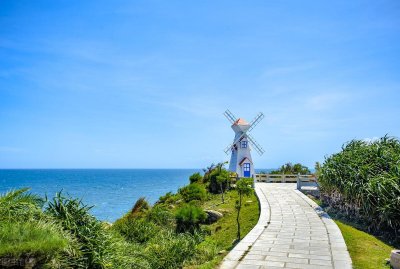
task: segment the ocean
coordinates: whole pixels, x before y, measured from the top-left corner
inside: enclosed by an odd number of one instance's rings
[[[12,189],[17,189],[25,187],[29,187],[31,192],[39,195],[43,197],[46,195],[50,200],[58,192],[62,190],[63,194],[68,194],[76,198],[81,198],[85,204],[94,206],[90,212],[100,220],[112,222],[119,218],[129,211],[138,198],[145,197],[150,203],[154,203],[160,196],[170,191],[175,192],[181,187],[189,183],[189,176],[196,172],[201,172],[201,169],[0,169],[0,192],[1,194]]]

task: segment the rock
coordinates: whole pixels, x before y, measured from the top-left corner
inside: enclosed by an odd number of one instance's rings
[[[400,269],[400,250],[392,250],[390,259],[390,263],[393,268],[394,269]]]
[[[217,211],[213,210],[205,210],[205,212],[207,215],[207,217],[206,222],[210,224],[215,222],[224,216],[223,215],[223,214]]]

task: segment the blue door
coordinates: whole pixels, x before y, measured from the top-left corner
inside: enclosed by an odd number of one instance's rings
[[[244,173],[244,177],[250,177],[250,163],[244,163],[243,168]]]

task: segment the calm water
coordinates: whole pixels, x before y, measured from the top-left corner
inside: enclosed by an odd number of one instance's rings
[[[176,192],[178,188],[188,184],[190,175],[201,170],[191,169],[70,169],[66,170],[62,169],[34,169],[10,170],[0,170],[0,193],[13,189],[25,187],[30,187],[32,192],[44,196],[46,193],[49,198],[52,198],[56,192],[62,190],[74,197],[78,197],[82,198],[84,203],[94,206],[92,213],[101,220],[113,221],[120,217],[128,211],[139,197],[144,196],[149,202],[154,203],[159,197],[169,191]]]

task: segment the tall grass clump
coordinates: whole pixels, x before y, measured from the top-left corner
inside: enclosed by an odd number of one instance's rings
[[[4,194],[0,195],[0,258],[5,258],[5,261],[22,265],[26,265],[27,260],[30,259],[30,264],[36,268],[74,268],[76,264],[72,261],[80,259],[81,255],[79,251],[76,247],[76,242],[72,236],[67,232],[63,231],[61,227],[57,222],[42,211],[45,200],[35,195],[28,192],[28,188],[10,191]],[[12,265],[2,264],[7,267]]]
[[[79,250],[82,254],[83,258],[76,262],[78,267],[89,268],[129,268],[125,262],[126,257],[124,254],[126,250],[125,242],[119,237],[111,231],[105,228],[103,224],[90,214],[91,207],[86,205],[79,199],[63,196],[61,192],[56,194],[52,201],[48,202],[46,213],[56,220],[62,226],[63,230],[70,233],[76,239]]]
[[[400,143],[398,139],[389,136],[385,136],[377,140],[371,141],[357,140],[353,140],[344,145],[341,152],[332,155],[326,158],[324,164],[320,167],[319,178],[323,202],[349,217],[358,220],[364,224],[369,231],[382,232],[388,232],[392,234],[397,238],[400,233]]]

